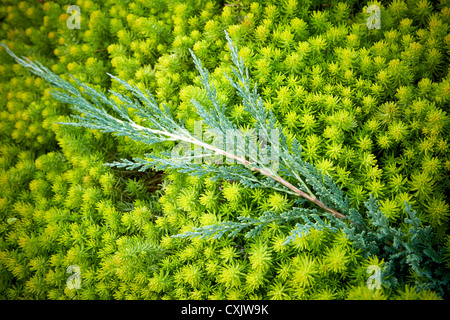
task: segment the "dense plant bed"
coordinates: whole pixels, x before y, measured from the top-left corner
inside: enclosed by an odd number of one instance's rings
[[[16,54],[32,60],[15,60],[0,46],[0,298],[8,299],[447,299],[450,275],[449,194],[449,48],[450,3],[446,1],[248,1],[81,1],[71,2],[4,1],[0,9],[0,41]],[[260,170],[247,176],[238,164],[184,166],[165,161],[177,142],[133,133],[132,128],[171,128],[163,119],[171,119],[193,135],[198,121],[248,131],[252,128],[280,129],[282,140],[281,164],[278,173],[287,183],[281,184]],[[86,98],[103,95],[110,103],[103,104],[110,115],[103,127],[97,123],[101,102],[90,111],[82,100],[68,100],[74,90],[55,97],[49,85],[54,73],[60,76],[53,84],[87,84],[93,91],[82,90]],[[154,95],[153,107],[134,108],[126,103],[132,89]],[[379,289],[373,288],[366,281],[377,267],[383,270]],[[373,6],[381,13],[379,28],[372,26],[368,8]],[[257,86],[258,96],[236,90],[246,81]],[[70,4],[80,8],[79,30],[73,23],[77,13],[67,14]],[[316,201],[304,200],[288,183]],[[241,75],[231,72],[238,62],[241,57]],[[135,124],[126,128],[114,119]],[[80,282],[66,282],[72,273]],[[113,110],[114,101],[125,108]],[[38,69],[36,60],[49,70]]]

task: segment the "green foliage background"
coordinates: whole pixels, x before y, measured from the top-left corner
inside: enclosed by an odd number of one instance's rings
[[[449,202],[449,100],[450,1],[388,1],[203,1],[199,0],[183,1],[11,1],[3,1],[0,10],[0,39],[17,54],[34,58],[65,78],[70,74],[102,91],[123,89],[109,79],[107,72],[154,93],[157,101],[167,103],[175,116],[191,128],[198,117],[190,100],[207,101],[188,50],[192,49],[210,71],[221,98],[229,107],[228,116],[243,129],[251,120],[223,75],[232,65],[223,30],[227,30],[239,50],[269,109],[273,110],[288,137],[296,137],[304,146],[304,158],[335,179],[351,198],[352,205],[358,209],[371,193],[379,199],[385,216],[402,228],[405,199],[435,233],[434,245],[445,248],[446,267],[450,269]],[[17,64],[2,50],[0,54],[0,298],[7,299],[438,299],[446,296],[429,290],[416,291],[413,285],[418,276],[410,271],[410,282],[397,289],[368,290],[366,267],[384,264],[378,257],[363,258],[342,233],[315,230],[309,235],[283,247],[289,228],[271,224],[252,240],[241,236],[216,240],[171,238],[176,234],[241,215],[257,217],[266,209],[282,213],[294,200],[270,190],[245,189],[236,181],[215,182],[174,172],[134,172],[108,168],[103,163],[169,149],[171,143],[149,146],[90,130],[54,124],[68,119],[70,108],[52,99],[46,84]],[[381,29],[368,30],[366,8],[373,3],[381,8]],[[68,29],[66,8],[74,3],[81,8],[81,29]],[[66,268],[72,264],[81,267],[81,289],[68,289]]]

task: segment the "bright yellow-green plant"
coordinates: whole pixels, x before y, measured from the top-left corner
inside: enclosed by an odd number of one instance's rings
[[[334,180],[349,198],[351,208],[362,211],[371,194],[377,198],[388,225],[405,230],[405,200],[418,215],[424,227],[432,227],[434,236],[428,245],[442,249],[447,272],[450,266],[448,150],[449,54],[450,3],[443,1],[332,1],[224,1],[113,1],[40,2],[11,0],[2,2],[0,38],[13,52],[41,62],[68,81],[68,73],[106,94],[110,89],[126,95],[125,89],[106,75],[107,71],[134,86],[153,93],[158,104],[167,104],[171,115],[192,131],[198,117],[192,99],[209,106],[206,92],[191,59],[189,48],[201,60],[217,90],[217,99],[227,107],[226,116],[239,128],[246,130],[255,123],[223,74],[231,74],[231,56],[223,30],[227,30],[258,88],[267,110],[272,111],[289,144],[295,139],[303,146],[302,157]],[[106,167],[102,164],[170,150],[174,144],[166,142],[150,146],[124,137],[114,137],[94,130],[57,125],[69,121],[70,107],[52,99],[44,81],[15,64],[4,51],[0,52],[0,144],[0,296],[4,298],[76,299],[207,299],[241,299],[258,298],[283,299],[411,299],[446,298],[446,292],[429,291],[413,285],[424,280],[413,270],[405,270],[406,282],[396,289],[369,290],[366,285],[368,266],[385,266],[388,261],[376,256],[364,257],[342,231],[336,233],[312,228],[309,235],[284,245],[294,224],[268,223],[255,238],[245,238],[244,234],[219,239],[177,238],[173,235],[243,217],[255,220],[268,210],[283,212],[297,198],[268,189],[248,189],[239,181],[193,177],[178,172],[138,172]],[[74,3],[81,9],[81,29],[68,29],[66,8]],[[381,11],[381,29],[367,29],[368,6],[377,5]],[[67,288],[68,266],[77,264],[81,271],[81,289]],[[132,119],[139,125],[142,118],[131,112]]]

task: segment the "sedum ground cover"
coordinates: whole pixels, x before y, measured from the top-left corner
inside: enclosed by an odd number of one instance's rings
[[[199,117],[191,100],[208,101],[189,52],[190,48],[210,71],[221,102],[227,105],[227,117],[245,130],[253,120],[223,74],[230,71],[231,58],[223,30],[227,31],[256,82],[267,109],[272,110],[289,141],[295,137],[303,146],[303,158],[334,179],[349,197],[352,208],[361,209],[371,194],[378,199],[382,213],[393,226],[405,229],[405,201],[418,213],[423,225],[432,227],[433,237],[427,245],[441,249],[444,268],[450,269],[449,202],[449,99],[450,2],[446,1],[232,1],[4,1],[0,8],[0,40],[16,53],[40,62],[65,79],[71,75],[105,93],[110,89],[124,93],[124,88],[107,76],[108,72],[136,86],[151,91],[158,102],[167,104],[173,116],[192,130]],[[144,172],[107,167],[104,163],[170,150],[174,143],[148,145],[94,130],[61,125],[73,112],[68,105],[54,100],[47,84],[18,64],[2,49],[0,53],[0,297],[4,299],[444,299],[449,288],[421,288],[421,276],[410,268],[398,287],[367,288],[368,266],[383,266],[384,260],[376,256],[364,257],[341,231],[315,230],[285,246],[290,228],[272,223],[251,239],[242,234],[218,239],[176,238],[171,236],[199,227],[244,216],[257,217],[268,210],[282,214],[292,206],[294,199],[271,189],[247,189],[238,181],[201,178],[169,170]],[[380,29],[368,29],[368,6],[377,5],[381,13]],[[80,9],[80,28],[69,28],[67,6],[76,4]],[[81,272],[80,289],[65,285],[72,265]]]

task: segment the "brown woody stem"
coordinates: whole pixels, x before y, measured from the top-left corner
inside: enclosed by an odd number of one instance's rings
[[[314,203],[326,211],[330,213],[336,217],[344,220],[346,216],[326,206],[314,196],[309,195],[296,187],[284,179],[279,176],[273,174],[266,170],[260,168],[252,167],[250,162],[244,158],[235,155],[227,152],[221,149],[215,147],[202,141],[198,140],[194,138],[187,138],[183,136],[164,131],[157,130],[144,127],[136,124],[132,124],[132,126],[139,130],[146,130],[150,131],[155,134],[160,134],[171,137],[175,140],[179,140],[195,144],[209,150],[214,151],[218,154],[220,154],[237,161],[249,167],[253,171],[257,171],[263,175],[267,176],[280,183],[296,193],[297,195],[306,199]]]

